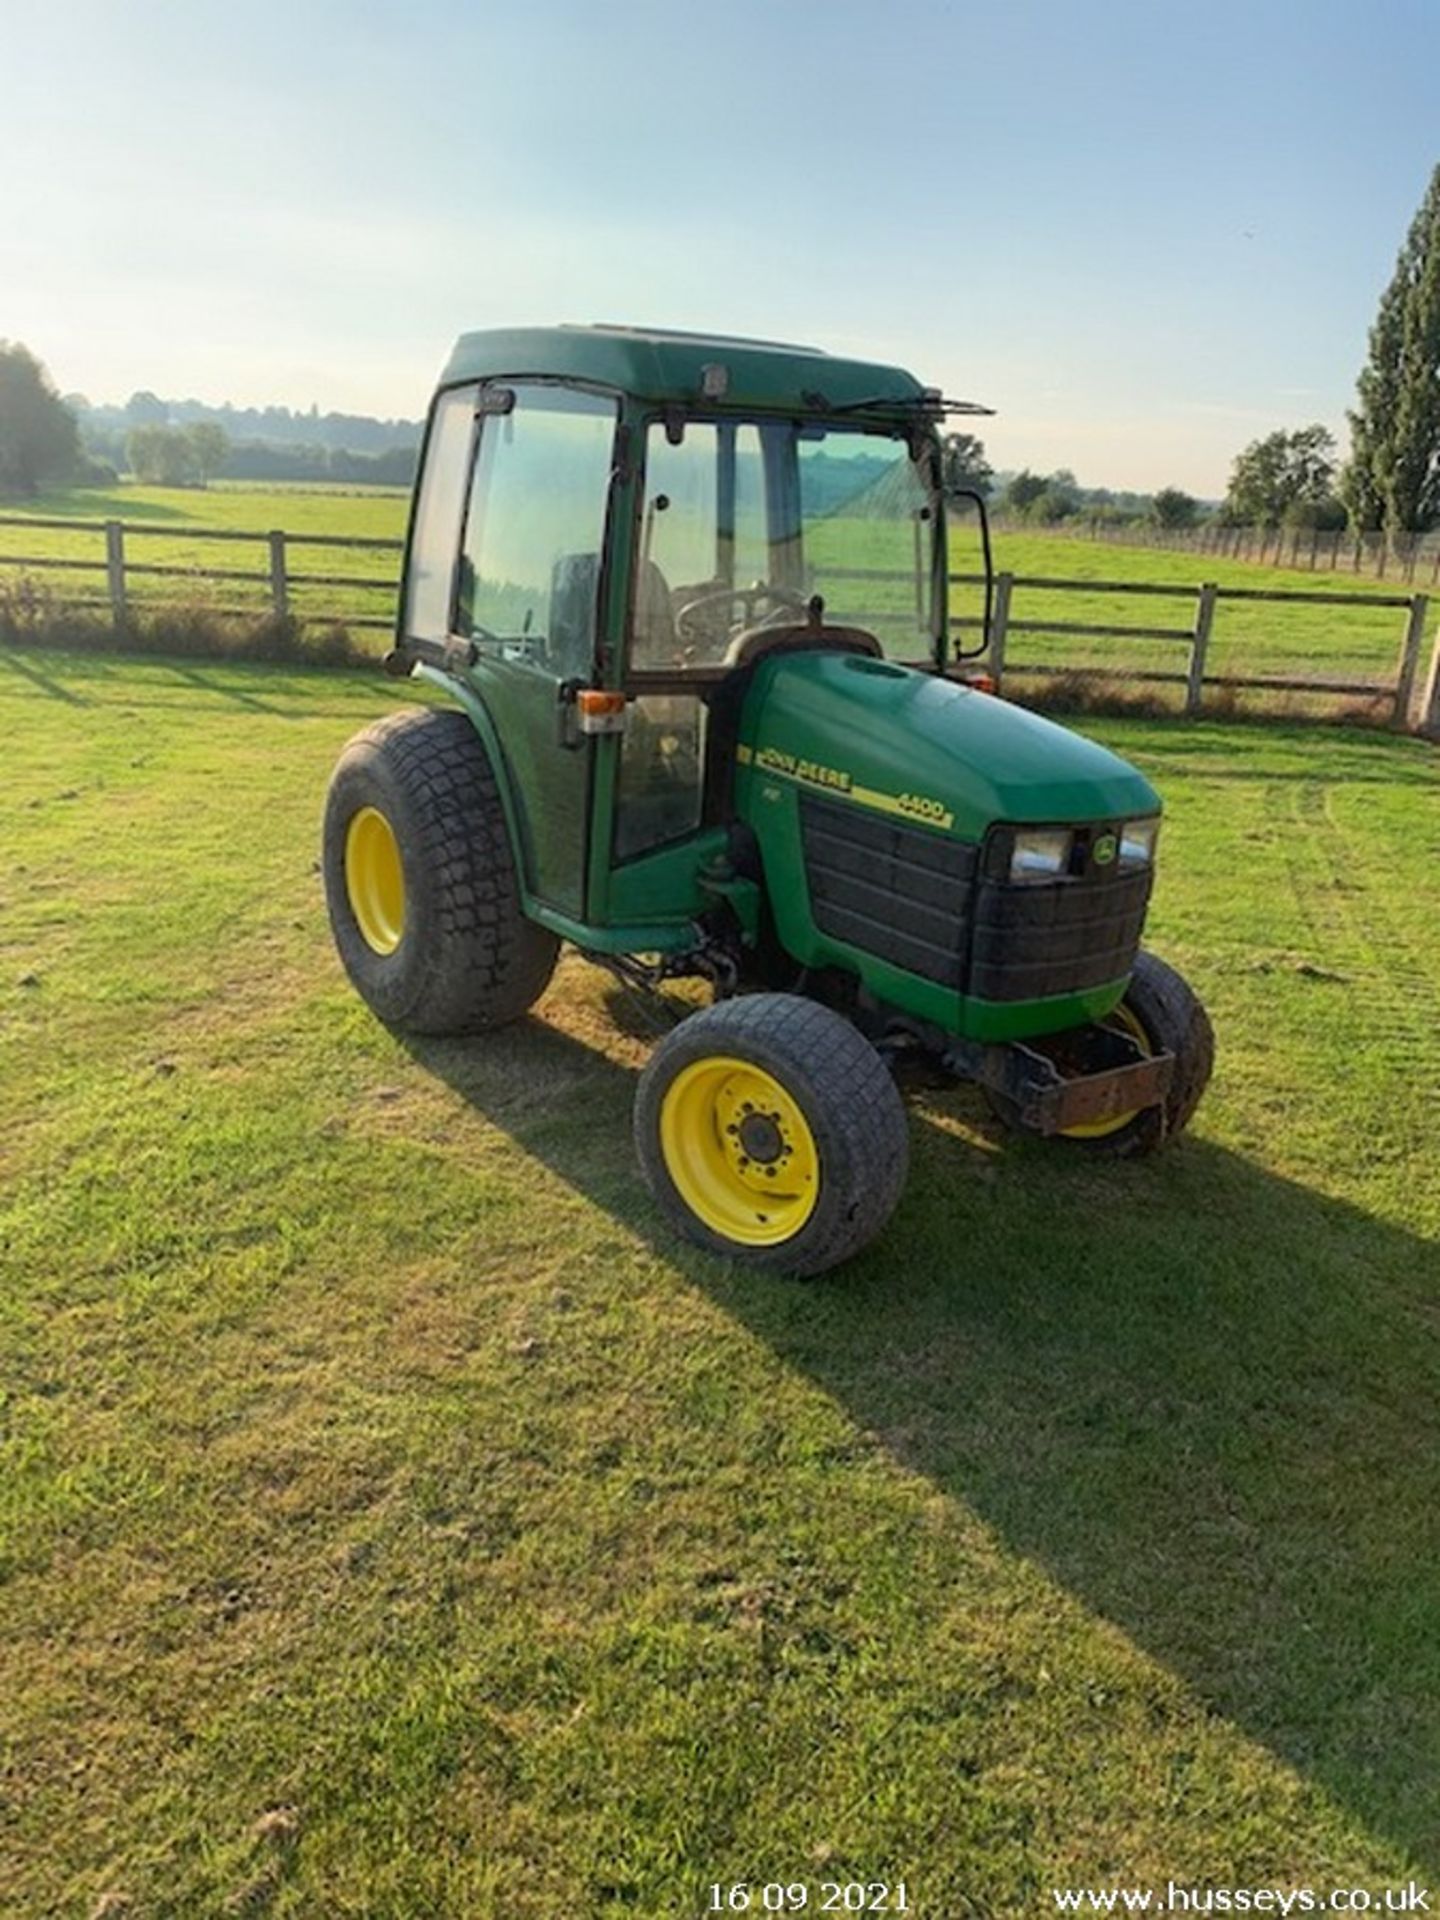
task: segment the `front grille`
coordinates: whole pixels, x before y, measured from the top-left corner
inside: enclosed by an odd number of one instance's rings
[[[1009,881],[1011,827],[994,830],[983,849],[908,825],[890,823],[854,805],[804,796],[800,800],[802,844],[813,919],[820,932],[913,974],[987,1001],[1014,1002],[1073,993],[1115,982],[1130,971],[1139,946],[1154,870],[1095,866],[1088,858],[1088,842],[1101,828],[1076,830],[1076,871],[1052,882]]]
[[[979,998],[995,1001],[1019,1001],[1077,992],[1118,980],[1131,969],[1138,948],[1152,884],[1152,868],[1126,870],[1096,870],[1050,882],[1011,883],[989,878],[977,890],[968,991]]]
[[[855,806],[806,797],[800,801],[802,843],[813,918],[820,931],[919,976],[960,990],[963,984],[978,847],[903,824],[893,824]]]

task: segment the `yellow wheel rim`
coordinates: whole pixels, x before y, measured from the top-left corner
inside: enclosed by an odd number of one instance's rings
[[[345,879],[350,907],[363,938],[375,953],[388,956],[398,948],[405,930],[405,888],[403,867],[396,837],[388,819],[376,807],[364,807],[350,819],[345,848]]]
[[[755,1064],[731,1057],[714,1056],[694,1062],[679,1073],[664,1095],[659,1116],[660,1146],[669,1177],[686,1205],[709,1230],[742,1247],[770,1247],[793,1238],[811,1217],[820,1191],[820,1162],[813,1134],[798,1103],[777,1078]]]
[[[1118,1132],[1131,1123],[1141,1109],[1136,1108],[1105,1119],[1082,1123],[1060,1130],[1061,1138],[1087,1140],[1103,1138]],[[1138,1018],[1130,1008],[1123,1003],[1108,1018],[1106,1024],[1123,1031],[1134,1040],[1141,1053],[1149,1058],[1153,1051],[1148,1035]]]

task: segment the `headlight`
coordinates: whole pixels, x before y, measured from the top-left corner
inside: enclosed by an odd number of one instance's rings
[[[1158,816],[1126,823],[1120,832],[1119,864],[1123,867],[1147,866],[1153,862],[1159,825]]]
[[[1011,881],[1052,877],[1063,874],[1068,868],[1073,837],[1069,829],[1021,830],[1014,835],[1010,866]]]

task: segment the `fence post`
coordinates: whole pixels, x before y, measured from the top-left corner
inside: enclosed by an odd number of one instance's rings
[[[113,622],[118,627],[124,624],[127,610],[126,601],[123,524],[115,520],[107,520],[104,524],[105,534],[107,582]]]
[[[1392,725],[1397,728],[1404,728],[1408,721],[1428,611],[1428,595],[1416,594],[1411,598],[1397,669]]]
[[[1184,712],[1187,717],[1194,717],[1200,712],[1203,696],[1203,685],[1207,652],[1213,626],[1214,614],[1218,588],[1215,583],[1203,583],[1199,591],[1195,624],[1187,680]]]
[[[1431,739],[1440,741],[1440,630],[1437,631],[1424,687],[1415,720],[1415,731]]]
[[[988,650],[988,664],[998,694],[1001,690],[1003,678],[1005,652],[1014,576],[1009,572],[1002,572],[996,576],[994,600]]]
[[[283,530],[271,530],[268,535],[270,587],[274,614],[279,618],[285,617],[288,610],[288,588],[286,558],[286,538]]]

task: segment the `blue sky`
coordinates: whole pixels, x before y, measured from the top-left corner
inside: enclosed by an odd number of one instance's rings
[[[768,335],[901,362],[931,382],[998,407],[984,434],[996,465],[1071,466],[1090,483],[1221,491],[1234,451],[1273,426],[1343,422],[1376,300],[1439,152],[1440,9],[1430,0],[1308,4],[923,0],[727,0],[711,9],[677,0],[296,1],[0,0],[6,103],[0,135],[0,336],[26,340],[65,389],[118,400],[138,386],[210,399],[415,415],[456,332],[485,324],[604,319]]]

